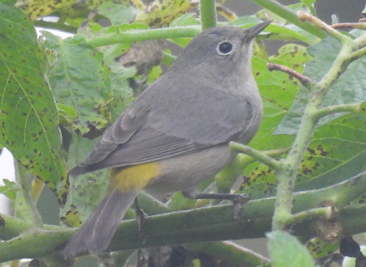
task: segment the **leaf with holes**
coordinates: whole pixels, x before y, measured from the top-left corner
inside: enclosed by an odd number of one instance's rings
[[[23,12],[13,6],[11,1],[1,1],[0,6],[0,115],[1,130],[0,143],[11,151],[15,158],[35,176],[44,182],[55,192],[60,203],[64,203],[68,186],[66,165],[61,154],[61,135],[58,127],[59,121],[55,102],[52,93],[44,76],[47,69],[47,63],[43,51],[38,47],[36,33],[32,24],[25,16]]]
[[[103,54],[99,52],[94,48],[85,43],[84,37],[79,35],[62,40],[48,32],[43,32],[45,39],[44,43],[48,49],[50,49],[56,53],[57,60],[51,67],[49,76],[51,85],[57,102],[63,105],[72,107],[77,112],[77,117],[73,116],[68,119],[69,123],[77,133],[89,138],[93,138],[100,135],[110,121],[110,113],[108,105],[112,98],[112,91],[110,81],[110,72],[107,66],[103,62]]]
[[[300,165],[298,176],[296,182],[295,191],[315,190],[336,184],[346,180],[366,170],[366,104],[363,104],[361,111],[357,114],[347,114],[317,129]],[[251,195],[252,199],[271,196],[275,195],[276,183],[276,177],[273,170],[262,164],[253,169],[252,165],[245,171],[246,175],[245,180],[240,191]]]
[[[173,0],[155,0],[149,4],[146,8],[138,13],[135,18],[135,22],[142,23],[150,26],[151,27],[165,26],[170,24],[174,19],[183,14],[188,12],[190,8],[190,1],[188,0],[177,1]]]
[[[295,79],[290,79],[289,75],[278,71],[269,71],[264,60],[258,57],[253,57],[252,63],[254,75],[262,97],[264,106],[264,116],[259,130],[249,145],[259,150],[265,150],[283,148],[288,148],[292,143],[295,137],[287,135],[273,135],[273,133],[284,116],[291,106],[292,100],[301,84]],[[256,163],[248,166],[244,172],[245,179],[239,191],[243,193],[250,194],[252,199],[264,196],[269,196],[275,194],[276,184],[276,177],[274,171],[262,164]],[[276,56],[270,57],[273,62],[289,65],[293,62],[299,65],[303,65],[311,58],[305,52],[304,48],[300,46],[298,47],[286,45],[281,48]]]
[[[307,51],[306,47],[300,45],[294,44],[288,44],[283,46],[278,50],[277,54],[271,57],[270,58],[270,62],[273,63],[280,64],[288,67],[300,73],[304,72],[304,67],[307,62],[313,58],[307,53]]]
[[[333,244],[328,242],[323,241],[318,237],[311,239],[307,241],[306,246],[313,259],[315,259],[316,260],[327,256],[330,255],[339,249],[339,243],[337,242]]]
[[[88,218],[91,213],[105,194],[108,182],[108,177],[105,170],[101,170],[95,172],[89,173],[76,178],[72,177],[70,179],[70,189],[66,204],[60,212],[60,216],[65,223],[71,226],[78,226]],[[73,141],[69,147],[68,160],[67,164],[70,169],[76,166],[82,162],[90,151],[94,146],[97,140],[98,139],[91,140],[77,135],[73,132],[72,137]]]
[[[252,61],[253,73],[259,88],[263,100],[264,110],[264,116],[260,128],[249,145],[259,150],[266,150],[284,148],[288,148],[292,143],[295,137],[286,135],[274,135],[272,134],[291,105],[292,98],[296,93],[299,87],[297,81],[292,82],[285,73],[268,71],[265,60],[258,57],[253,57]],[[252,198],[258,198],[263,195],[272,194],[276,181],[275,173],[267,167],[257,162],[246,167],[244,172],[245,180],[239,192],[250,194]]]
[[[347,104],[356,103],[361,103],[366,101],[366,82],[365,78],[366,68],[366,57],[362,57],[350,64],[344,72],[330,89],[325,98],[324,102],[324,106]],[[330,68],[339,52],[340,48],[340,44],[335,39],[328,37],[323,40],[319,43],[313,46],[308,48],[309,54],[315,58],[308,62],[305,67],[304,74],[305,75],[316,81],[320,81]],[[292,107],[283,119],[277,130],[276,129],[275,134],[296,134],[299,128],[300,123],[308,97],[308,90],[302,87],[296,95]],[[343,115],[341,113],[337,113],[326,116],[318,122],[317,127],[325,124]]]
[[[129,6],[129,2],[127,1],[124,3],[119,3],[119,4],[112,2],[107,2],[107,1],[103,3],[98,7],[98,14],[99,14],[106,17],[111,20],[112,25],[126,24],[134,18],[138,11],[139,10],[131,6]]]
[[[366,170],[366,104],[362,104],[362,110],[357,114],[347,114],[317,129],[314,134],[313,140],[310,144],[303,161],[300,166],[299,176],[297,186],[295,187],[296,191],[311,190],[329,186],[346,180]]]
[[[252,61],[253,73],[261,94],[263,100],[264,112],[264,116],[259,130],[249,145],[255,148],[261,150],[285,148],[292,144],[292,137],[284,136],[273,136],[272,134],[283,117],[291,106],[291,102],[299,87],[299,83],[295,80],[293,82],[288,78],[288,74],[277,72],[272,72],[268,70],[265,60],[258,57],[253,57]]]

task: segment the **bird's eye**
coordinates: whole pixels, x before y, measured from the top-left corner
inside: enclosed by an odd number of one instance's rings
[[[226,41],[221,43],[220,43],[217,48],[218,53],[221,55],[228,55],[233,51],[233,47],[232,43]]]

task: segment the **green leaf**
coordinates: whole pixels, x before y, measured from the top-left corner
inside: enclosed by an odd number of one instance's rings
[[[200,21],[196,18],[196,14],[194,13],[188,13],[184,14],[175,19],[170,25],[170,27],[186,26],[195,25],[200,25]]]
[[[364,74],[366,70],[366,57],[361,57],[361,58],[352,62],[336,82],[330,89],[325,98],[324,102],[324,106],[347,104],[354,103],[361,103],[366,101],[366,82]],[[319,43],[313,46],[308,49],[309,54],[315,58],[308,62],[305,67],[304,74],[305,75],[316,81],[320,81],[330,68],[339,52],[340,48],[340,44],[334,39],[330,37],[327,37]],[[296,134],[298,130],[301,119],[308,97],[308,92],[305,88],[301,87],[294,99],[293,105],[282,121],[275,133],[276,134]],[[342,115],[340,112],[336,114],[328,115],[320,120],[317,125],[318,127],[327,123]]]
[[[23,12],[13,6],[10,1],[3,1],[0,5],[0,94],[1,98],[0,105],[0,122],[2,126],[0,130],[0,144],[8,148],[19,162],[23,165],[35,176],[44,182],[55,192],[60,203],[64,203],[67,190],[67,170],[61,152],[61,135],[58,127],[59,121],[55,101],[47,81],[44,77],[47,69],[47,63],[44,52],[38,47],[35,29],[32,24],[25,16]]]
[[[84,222],[89,216],[94,209],[105,194],[107,186],[109,180],[105,170],[101,170],[92,173],[86,174],[76,178],[72,177],[70,179],[70,184],[69,195],[66,204],[60,213],[63,221],[69,225],[78,226],[79,221]],[[76,166],[82,162],[93,148],[97,140],[97,139],[92,140],[81,137],[75,134],[72,134],[72,142],[69,148],[68,159],[68,165],[70,169]]]
[[[59,111],[59,114],[63,114],[61,115],[67,117],[65,118],[72,117],[77,117],[77,113],[76,113],[75,109],[71,108],[73,107],[62,105],[64,104],[57,104],[57,107]]]
[[[290,39],[300,40],[308,43],[312,42],[313,37],[309,39],[309,35],[302,32],[300,28],[291,28],[286,23],[285,25],[277,24],[271,23],[273,24],[268,25],[264,31],[264,33],[270,32],[266,38],[280,40],[284,40],[288,41]],[[232,23],[232,25],[244,28],[248,28],[264,21],[256,17],[250,16],[243,16],[245,17],[240,17]]]
[[[361,111],[357,114],[347,114],[327,124],[320,127],[316,130],[302,161],[300,165],[298,176],[296,182],[295,191],[301,191],[319,189],[339,183],[359,174],[366,170],[366,102],[361,107]],[[268,167],[264,165],[252,164],[246,168],[245,172],[246,178],[242,186],[241,192],[251,194],[252,199],[271,196],[275,195],[276,183],[276,177],[273,171]]]
[[[308,6],[310,6],[314,3],[315,3],[316,0],[301,0],[301,2]]]
[[[124,43],[122,44],[110,45],[102,49],[104,57],[104,62],[108,65],[114,64],[116,62],[116,58],[120,57],[122,55],[129,50],[130,46],[130,43]]]
[[[315,266],[312,258],[306,248],[294,237],[289,234],[282,231],[273,231],[275,232],[268,233],[267,236],[269,240],[269,252],[271,256],[272,260],[272,267],[311,267]]]
[[[168,25],[175,19],[182,14],[187,13],[190,8],[190,1],[188,0],[177,1],[173,0],[156,0],[151,2],[150,2],[144,10],[140,10],[135,17],[135,21],[153,27],[164,26]]]
[[[266,30],[275,34],[272,38],[273,39],[283,40],[296,39],[307,43],[311,43],[313,42],[313,38],[309,38],[309,36],[300,31],[300,28],[291,28],[286,25],[287,26],[281,26],[274,24],[272,24],[268,26],[267,25]]]
[[[253,57],[252,61],[253,73],[261,94],[263,100],[264,110],[264,116],[259,130],[251,142],[250,145],[255,148],[261,150],[275,149],[288,147],[292,143],[292,139],[287,136],[273,136],[272,133],[276,129],[278,124],[291,106],[291,102],[299,87],[299,85],[290,81],[287,74],[278,72],[273,72],[269,71],[264,60],[258,57]]]
[[[305,64],[310,60],[313,58],[307,53],[307,48],[301,45],[295,44],[288,44],[283,46],[278,50],[277,54],[271,57],[270,58],[270,62],[273,63],[284,65],[300,73],[302,73],[304,69]],[[289,77],[293,82],[298,83],[293,77]]]
[[[327,256],[330,255],[339,249],[339,243],[334,243],[334,244],[327,242],[322,241],[317,237],[318,238],[313,238],[307,241],[306,246],[313,259],[319,259]]]
[[[315,131],[313,139],[300,166],[300,170],[298,180],[298,185],[295,187],[296,191],[311,190],[326,187],[344,181],[366,170],[366,104],[362,104],[361,111],[357,114],[347,114],[325,125],[320,127]]]
[[[280,24],[283,23],[283,24],[287,23],[287,20],[284,18],[266,9],[263,9],[258,12],[257,11],[256,17],[260,18],[262,20],[271,20]],[[309,10],[307,6],[303,4],[299,3],[291,5],[288,5],[285,7],[296,13],[299,11],[306,12],[304,13],[309,13]]]
[[[147,83],[150,84],[162,75],[162,70],[160,66],[154,66],[151,71],[148,78]]]
[[[112,25],[126,24],[127,23],[135,17],[138,11],[139,10],[135,8],[128,5],[129,4],[126,0],[126,3],[122,4],[117,4],[113,2],[105,2],[101,4],[98,8],[98,14],[99,14],[106,17],[111,21]]]
[[[283,39],[287,37],[293,37],[303,41],[309,44],[312,44],[318,41],[317,37],[293,24],[288,24],[287,20],[276,14],[266,9],[262,9],[255,15],[262,20],[272,20],[273,22],[271,26],[276,26],[280,28],[285,28],[283,29],[278,29],[276,33],[279,34],[272,37],[275,39]],[[297,4],[285,6],[289,9],[295,13],[301,11],[306,13],[310,13],[309,8],[303,4],[299,3]],[[267,27],[266,30],[272,31]],[[287,28],[287,31],[283,30]]]
[[[185,14],[184,14],[176,19],[175,22],[174,20],[170,26],[170,27],[185,26],[193,25],[197,25],[197,22],[194,16],[195,16],[195,14],[189,13]],[[174,38],[169,40],[170,41],[183,48],[187,46],[188,44],[192,39],[193,38]]]
[[[126,68],[116,62],[110,65],[112,73],[111,74],[111,78],[113,93],[113,99],[110,104],[110,108],[112,117],[112,121],[115,121],[125,110],[128,107],[133,103],[134,97],[132,89],[130,88],[126,79],[134,76],[136,72],[134,68]]]
[[[196,19],[196,14],[194,13],[187,13],[180,16],[176,19],[170,24],[170,27],[186,26],[195,25],[200,25],[200,21]],[[191,38],[176,38],[169,40],[181,47],[184,47],[188,45],[188,43],[193,39]]]
[[[292,100],[300,85],[297,81],[291,81],[286,73],[269,71],[266,65],[266,61],[258,57],[253,57],[252,61],[253,73],[260,91],[263,100],[264,110],[264,116],[260,127],[257,133],[249,145],[259,150],[266,150],[284,148],[288,148],[292,143],[295,137],[287,135],[272,135],[285,114],[290,109]],[[252,199],[273,195],[276,187],[276,177],[274,171],[262,164],[257,162],[246,167],[244,172],[245,180],[238,192],[250,194]],[[282,48],[277,56],[272,59],[285,58],[288,50]],[[298,62],[304,64],[307,58],[296,54],[296,57],[299,56]]]
[[[316,0],[301,0],[301,2],[305,4],[309,9],[312,15],[316,16],[316,13],[314,8],[314,4]]]
[[[73,116],[67,118],[74,130],[78,133],[85,136],[92,137],[99,136],[110,121],[110,113],[108,105],[112,98],[112,93],[109,68],[103,62],[103,54],[99,52],[93,47],[85,43],[84,37],[80,35],[76,35],[72,38],[68,38],[64,40],[60,39],[48,32],[43,32],[44,37],[46,38],[44,42],[47,47],[56,53],[57,59],[50,69],[50,83],[58,103],[71,107],[77,112],[77,117]]]
[[[262,20],[254,16],[243,16],[238,18],[230,24],[241,27],[244,26],[248,26],[248,27],[252,25],[259,24],[257,23],[264,22]]]
[[[196,207],[197,201],[193,199],[189,199],[183,196],[181,192],[175,192],[167,204],[168,208],[172,210],[184,210],[191,209]]]
[[[16,195],[17,193],[20,189],[19,185],[12,181],[10,181],[7,179],[3,179],[4,186],[0,186],[0,193],[6,195],[9,199],[14,200],[16,199]]]
[[[18,1],[17,2],[17,6],[21,9],[28,15],[31,20],[35,20],[40,17],[43,17],[55,12],[55,10],[71,5],[74,1],[65,0],[53,1],[49,1],[27,0],[29,1],[24,0],[20,0]]]
[[[269,71],[264,60],[257,57],[253,57],[252,63],[254,75],[260,91],[264,105],[264,116],[259,130],[249,145],[257,149],[262,150],[285,148],[289,147],[293,143],[294,137],[287,135],[273,135],[281,120],[291,106],[292,100],[300,86],[299,82],[283,72]],[[237,192],[250,194],[252,199],[255,199],[274,195],[276,191],[276,176],[274,171],[267,166],[259,163],[255,163],[250,165],[245,169],[244,174],[245,178],[240,190]],[[277,54],[269,59],[271,62],[285,65],[294,68],[301,73],[304,64],[312,57],[306,52],[306,48],[300,45],[289,44],[280,48]]]

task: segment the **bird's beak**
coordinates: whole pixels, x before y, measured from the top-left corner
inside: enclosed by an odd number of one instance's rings
[[[272,21],[270,20],[263,22],[256,25],[252,27],[246,29],[245,32],[247,33],[245,37],[248,40],[255,38],[258,34],[266,28]]]

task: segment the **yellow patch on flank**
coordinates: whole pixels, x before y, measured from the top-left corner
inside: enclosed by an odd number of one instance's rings
[[[111,168],[110,179],[109,192],[113,191],[113,190],[118,188],[122,192],[126,192],[132,189],[140,190],[144,188],[148,184],[150,180],[157,176],[159,174],[160,170],[159,164],[153,163],[145,163],[129,167],[123,168]]]

